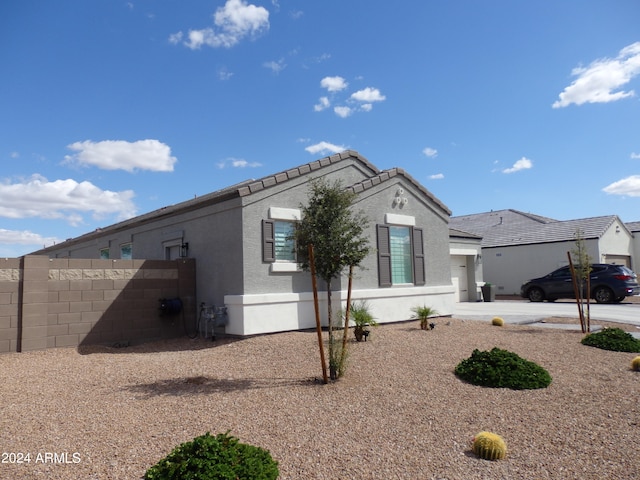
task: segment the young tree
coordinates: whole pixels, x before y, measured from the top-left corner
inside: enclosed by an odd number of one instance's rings
[[[586,333],[590,331],[590,274],[592,269],[591,265],[592,261],[591,257],[588,255],[583,232],[580,228],[575,231],[575,248],[571,250],[572,272],[574,274],[577,294],[576,299],[580,315],[582,331]],[[585,310],[585,302],[586,304],[586,313]]]
[[[309,271],[311,267],[307,246],[313,245],[316,275],[326,283],[327,295],[327,310],[329,341],[329,358],[330,376],[332,380],[336,380],[343,368],[342,362],[344,358],[334,337],[331,295],[332,280],[342,274],[347,267],[358,266],[369,252],[368,238],[363,235],[369,221],[363,212],[354,212],[352,207],[357,195],[350,190],[344,189],[340,181],[329,182],[323,178],[311,181],[308,205],[301,205],[302,217],[296,228],[297,261],[303,270]]]

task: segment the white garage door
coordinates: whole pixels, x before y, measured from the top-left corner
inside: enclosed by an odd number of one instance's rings
[[[605,257],[605,262],[610,264],[623,265],[627,267],[630,267],[630,258],[629,256],[621,255],[616,255],[606,254]]]
[[[466,264],[467,257],[462,255],[451,255],[451,271],[452,283],[455,289],[455,302],[465,302],[469,301],[468,282],[468,274]]]

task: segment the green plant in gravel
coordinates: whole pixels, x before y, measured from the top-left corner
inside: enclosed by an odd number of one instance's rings
[[[413,313],[411,316],[412,319],[418,319],[420,322],[420,326],[422,330],[431,330],[435,324],[429,322],[429,318],[437,316],[440,314],[434,308],[424,305],[422,306],[415,306],[410,309]]]
[[[640,356],[636,356],[631,362],[631,369],[635,371],[640,371]]]
[[[524,359],[512,352],[495,347],[489,351],[474,350],[470,358],[464,360],[455,367],[455,374],[461,379],[475,385],[496,388],[508,388],[516,390],[545,388],[551,383],[552,379],[549,373],[542,367],[533,362]]]
[[[601,331],[589,334],[584,337],[581,342],[582,344],[595,347],[606,350],[621,352],[640,352],[640,341],[627,332],[619,328],[606,328]]]
[[[484,431],[479,433],[473,438],[472,449],[473,452],[480,457],[487,460],[496,460],[505,458],[507,449],[506,444],[500,436],[494,433]]]
[[[273,460],[269,452],[261,448],[241,443],[238,439],[226,433],[213,436],[208,433],[198,437],[175,448],[169,455],[147,470],[144,480],[180,480],[184,479],[203,480],[275,480],[279,475],[278,463]]]

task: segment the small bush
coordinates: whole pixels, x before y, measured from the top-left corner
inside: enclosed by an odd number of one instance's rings
[[[504,324],[504,320],[500,317],[493,317],[492,321],[492,325],[497,326],[503,326]]]
[[[630,334],[619,328],[606,328],[598,332],[589,334],[583,338],[581,342],[582,344],[606,350],[621,352],[640,352],[640,340],[636,339]]]
[[[455,374],[463,380],[475,385],[496,388],[508,388],[516,390],[545,388],[552,382],[551,376],[545,369],[533,362],[523,359],[514,353],[496,347],[489,351],[474,350],[471,357],[459,363],[455,369]]]
[[[274,480],[279,476],[278,463],[274,461],[268,451],[258,447],[240,443],[237,438],[228,435],[228,433],[212,436],[207,433],[177,447],[166,457],[150,468],[145,474],[144,480],[174,480],[189,479],[212,480]]]
[[[631,362],[631,369],[635,371],[640,371],[640,356],[636,356]]]
[[[431,330],[435,327],[435,323],[429,323],[429,318],[434,317],[439,315],[438,311],[431,307],[424,305],[422,306],[415,306],[411,308],[412,313],[411,318],[414,319],[418,319],[422,330]]]

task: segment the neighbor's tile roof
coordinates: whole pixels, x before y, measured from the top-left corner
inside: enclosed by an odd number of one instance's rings
[[[634,222],[629,222],[625,223],[626,228],[631,232],[640,232],[640,221],[636,221]]]
[[[575,240],[577,231],[581,231],[584,239],[600,238],[618,217],[614,215],[562,221],[530,214],[511,209],[451,218],[450,227],[477,234],[483,237],[482,247],[493,247],[571,241]]]

